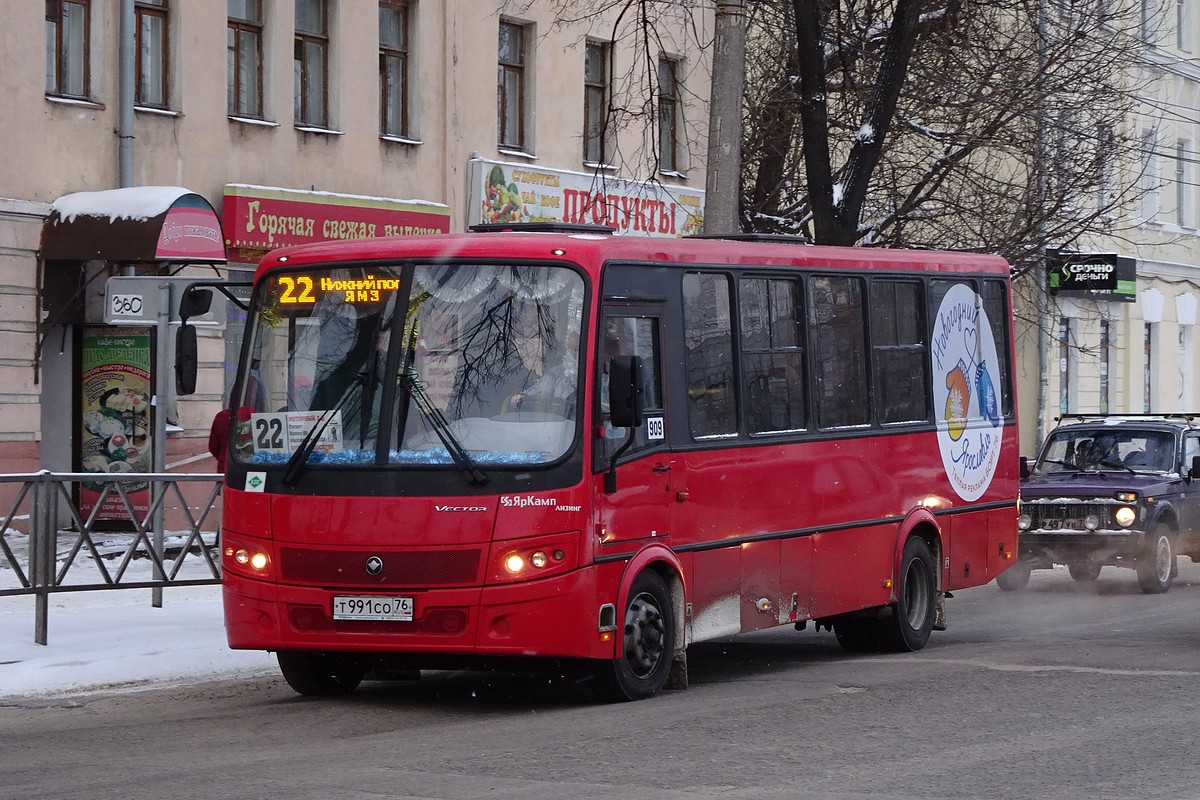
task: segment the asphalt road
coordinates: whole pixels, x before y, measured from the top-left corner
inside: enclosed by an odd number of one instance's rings
[[[782,629],[694,646],[690,655],[692,688],[639,703],[598,706],[580,683],[562,677],[432,673],[413,684],[371,684],[338,701],[301,699],[277,679],[49,700],[23,700],[0,707],[0,798],[287,798],[291,800],[358,800],[368,798],[509,799],[759,800],[957,798],[1200,798],[1200,566],[1181,559],[1179,580],[1166,596],[1141,595],[1132,571],[1106,568],[1095,584],[1075,584],[1065,571],[1035,572],[1028,590],[1014,595],[990,586],[959,592],[948,604],[950,628],[916,654],[847,656],[829,633]]]

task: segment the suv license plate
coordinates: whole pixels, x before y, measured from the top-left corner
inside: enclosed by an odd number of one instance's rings
[[[414,601],[412,597],[354,596],[334,596],[332,602],[332,615],[335,620],[413,621]]]

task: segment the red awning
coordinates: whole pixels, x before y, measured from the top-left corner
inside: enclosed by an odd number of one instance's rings
[[[41,257],[44,261],[55,260],[133,262],[223,263],[226,258],[220,222],[212,206],[201,196],[180,187],[149,186],[67,194],[53,203],[42,232]]]

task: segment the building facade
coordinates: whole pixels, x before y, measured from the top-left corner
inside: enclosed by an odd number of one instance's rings
[[[1131,197],[1111,223],[1121,234],[1077,242],[1071,253],[1052,253],[1046,262],[1046,308],[1024,314],[1039,321],[1020,332],[1017,339],[1023,452],[1034,456],[1038,444],[1062,414],[1200,413],[1200,355],[1196,332],[1200,299],[1200,171],[1200,67],[1196,58],[1200,40],[1200,18],[1189,1],[1136,0],[1121,7],[1129,28],[1144,44],[1140,72],[1129,81],[1139,87],[1135,117],[1106,123],[1124,126],[1124,134],[1137,142],[1137,158],[1123,170],[1113,169],[1112,181],[1125,181]],[[1070,13],[1068,6],[1050,1],[1043,13]]]
[[[275,247],[315,240],[460,231],[485,222],[557,221],[607,224],[632,235],[679,236],[702,225],[706,104],[710,79],[703,44],[713,35],[712,11],[689,3],[656,4],[654,20],[575,4],[538,0],[56,0],[0,0],[7,26],[0,33],[0,91],[8,110],[0,124],[0,350],[1,455],[9,472],[80,469],[87,456],[78,445],[90,427],[83,417],[96,400],[85,379],[94,337],[135,331],[114,323],[104,289],[111,277],[182,275],[205,279],[248,277],[258,256]],[[224,399],[240,339],[238,308],[228,303],[201,330],[197,394],[176,403],[172,375],[152,374],[147,394],[168,423],[167,466],[205,472],[208,425]],[[185,211],[197,237],[219,241],[225,264],[164,246]],[[153,228],[144,248],[133,247],[145,225]]]

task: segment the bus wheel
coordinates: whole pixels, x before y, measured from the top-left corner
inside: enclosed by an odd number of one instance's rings
[[[1174,535],[1168,526],[1159,522],[1153,527],[1141,554],[1138,559],[1136,567],[1139,584],[1144,593],[1165,593],[1170,588],[1177,573],[1177,561]]]
[[[602,668],[598,676],[598,688],[602,698],[619,701],[633,700],[651,697],[663,688],[669,676],[676,640],[676,625],[671,595],[662,577],[652,570],[646,570],[639,574],[632,584],[624,617],[623,639],[620,652],[613,661]]]
[[[309,696],[323,696],[345,694],[355,691],[365,675],[365,668],[355,660],[349,657],[320,653],[282,651],[277,653],[277,659],[283,676],[290,687],[299,694]]]
[[[903,550],[897,590],[897,600],[891,617],[879,620],[881,643],[884,649],[902,652],[918,651],[927,643],[933,628],[936,610],[936,574],[932,554],[927,544],[920,537],[912,536],[906,542]]]

